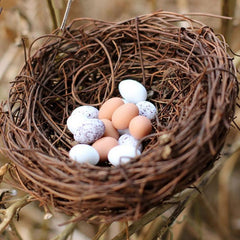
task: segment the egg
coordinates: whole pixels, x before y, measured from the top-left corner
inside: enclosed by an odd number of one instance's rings
[[[139,140],[140,139],[144,137],[150,133],[152,129],[152,125],[150,120],[147,117],[138,115],[131,120],[129,124],[129,130],[131,135],[135,138]]]
[[[121,164],[125,164],[129,162],[131,159],[132,158],[139,156],[141,154],[139,150],[138,150],[134,147],[130,145],[119,145],[114,147],[109,151],[108,156],[108,160],[112,165],[117,166]]]
[[[116,109],[113,113],[112,118],[112,122],[113,126],[117,129],[124,129],[128,128],[130,122],[132,118],[133,118],[139,114],[139,111],[136,105],[132,103],[127,103],[123,105],[122,105]]]
[[[121,135],[126,134],[130,134],[129,129],[127,128],[125,129],[118,129],[118,133]]]
[[[100,119],[107,119],[112,120],[112,115],[115,110],[120,106],[124,104],[124,102],[121,98],[117,97],[114,97],[109,99],[100,107],[98,117]]]
[[[147,101],[141,101],[136,104],[137,108],[138,106],[139,111],[139,115],[144,116],[151,120],[152,120],[156,117],[157,113],[157,110],[155,106],[151,102]]]
[[[130,79],[126,79],[126,80],[121,81],[118,86],[119,91],[122,97],[128,102],[132,103],[136,103],[141,101],[145,101],[147,98],[147,91],[145,87],[139,82],[135,80]]]
[[[79,125],[74,134],[74,139],[79,143],[86,144],[90,144],[92,143],[101,137],[102,137],[105,131],[105,126],[103,122],[101,120],[97,119],[91,119],[85,118]]]
[[[142,144],[139,144],[139,141],[132,136],[133,135],[127,134],[123,134],[123,135],[119,137],[118,142],[121,145],[130,145],[136,148],[137,146],[137,148],[141,153],[142,149]]]
[[[99,162],[100,157],[96,149],[89,145],[85,144],[78,144],[76,145],[70,149],[69,153],[69,157],[73,160],[78,162],[79,163],[89,163],[95,165]]]
[[[67,127],[72,134],[74,134],[79,126],[79,124],[80,126],[83,120],[84,122],[85,117],[80,116],[77,114],[73,114],[75,115],[70,115],[67,120],[66,125],[67,123]]]
[[[112,138],[118,139],[119,137],[119,133],[117,129],[115,128],[114,127],[112,123],[113,122],[108,119],[102,119],[100,120],[104,123],[105,127],[105,131],[103,137],[109,136],[110,137],[114,137]]]
[[[92,147],[96,149],[100,157],[100,161],[106,161],[108,158],[108,154],[111,149],[119,144],[117,140],[115,138],[111,137],[102,137],[92,144]]]
[[[80,106],[76,108],[72,111],[71,115],[77,115],[82,117],[91,118],[91,119],[94,118],[98,118],[98,116],[99,110],[96,108],[92,106],[84,105],[85,106]]]

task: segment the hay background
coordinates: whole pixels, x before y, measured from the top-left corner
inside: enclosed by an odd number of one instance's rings
[[[31,42],[34,38],[50,31],[52,26],[48,11],[46,11],[46,2],[39,0],[9,0],[7,1],[1,0],[0,5],[4,7],[4,11],[0,17],[0,30],[1,34],[0,45],[0,100],[5,99],[7,95],[10,81],[12,80],[22,67],[23,55],[20,38],[24,36]],[[175,239],[199,239],[201,235],[203,239],[207,239],[216,240],[220,239],[219,232],[216,221],[220,221],[220,224],[227,225],[232,234],[238,237],[240,236],[240,211],[239,207],[240,199],[239,193],[240,184],[239,175],[240,171],[238,157],[239,153],[234,157],[237,159],[232,172],[230,165],[225,164],[224,172],[230,176],[227,180],[225,175],[219,174],[205,191],[207,201],[214,213],[212,215],[207,212],[202,203],[201,198],[194,202],[189,212],[188,216],[182,224],[178,224],[173,229],[173,235],[176,236],[180,225],[186,235]],[[154,1],[140,0],[102,0],[104,1],[91,0],[86,3],[83,1],[75,0],[70,15],[70,19],[83,16],[99,18],[106,20],[116,20],[125,19],[137,15],[146,13],[155,9],[161,9],[180,12],[192,11],[205,12],[216,14],[220,14],[221,0],[205,1],[188,1],[188,5],[189,9],[179,8],[176,1],[171,0],[159,1],[153,5]],[[22,235],[24,240],[35,239],[33,236],[38,236],[36,240],[45,239],[49,239],[62,229],[56,225],[67,218],[63,215],[56,214],[53,219],[47,221],[43,221],[44,211],[37,205],[34,204],[25,208],[21,212],[21,218],[17,226]],[[96,227],[82,223],[74,234],[73,239],[90,239],[93,235]],[[232,33],[230,45],[234,51],[240,50],[239,31],[239,15],[237,18],[234,22],[236,24],[235,29]],[[239,145],[239,136],[236,130],[233,130],[229,136],[226,151],[233,147]],[[207,23],[214,28],[217,33],[220,29],[220,20],[209,18],[201,18],[201,20]],[[55,1],[59,10],[59,16],[63,15],[65,1]],[[110,236],[120,228],[117,224],[112,226],[109,234]],[[228,216],[223,216],[222,205],[227,211]],[[5,184],[0,184],[1,189],[10,187]],[[227,185],[221,185],[228,180],[231,182]],[[0,160],[2,163],[6,161],[2,156]],[[228,162],[232,161],[232,158],[227,158]],[[239,6],[235,11],[239,13]],[[44,22],[43,19],[49,19]]]

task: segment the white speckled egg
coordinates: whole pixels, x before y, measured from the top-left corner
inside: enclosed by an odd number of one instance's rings
[[[152,120],[156,117],[157,113],[157,110],[155,106],[151,102],[147,101],[141,101],[136,104],[137,108],[138,106],[139,111],[139,115],[144,116],[151,120]]]
[[[146,100],[147,98],[147,92],[145,87],[139,82],[135,80],[129,79],[125,80],[124,80],[119,83],[118,88],[121,95],[126,101],[131,103],[135,103]]]
[[[80,163],[89,163],[95,165],[99,162],[100,157],[97,151],[92,146],[85,144],[78,144],[76,145],[70,149],[69,154],[69,156],[71,159]]]
[[[126,134],[130,134],[129,129],[130,128],[125,128],[127,129],[120,129],[116,130],[118,131],[120,135]]]
[[[87,106],[88,105],[84,106],[80,106],[76,108],[72,111],[71,115],[73,115],[77,114],[79,116],[88,118],[93,119],[98,118],[98,116],[99,110],[96,108],[92,106]]]
[[[114,147],[109,151],[108,156],[108,160],[112,165],[117,166],[121,164],[125,164],[127,163],[133,158],[141,154],[139,150],[138,150],[134,147],[130,145],[119,145]]]
[[[79,126],[80,125],[82,124],[82,120],[83,121],[87,118],[79,116],[78,114],[73,114],[75,115],[70,115],[67,120],[67,127],[72,134],[74,134]]]
[[[141,151],[142,151],[142,144],[137,144],[140,142],[131,135],[129,134],[123,134],[123,135],[119,137],[118,142],[121,145],[130,145],[136,148],[138,145],[138,150]]]
[[[103,122],[101,120],[97,119],[91,119],[85,118],[78,126],[74,134],[74,137],[75,141],[76,141],[83,144],[90,144],[102,137],[105,131],[105,126]]]

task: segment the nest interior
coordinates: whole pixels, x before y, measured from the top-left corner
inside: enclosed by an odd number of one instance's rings
[[[188,187],[206,171],[210,169],[218,157],[234,115],[234,108],[238,90],[232,58],[227,54],[226,45],[223,38],[215,34],[212,29],[200,22],[178,14],[161,11],[117,23],[107,22],[91,19],[76,19],[62,32],[58,30],[52,34],[37,39],[29,49],[28,58],[21,72],[12,83],[8,101],[1,106],[0,130],[3,143],[3,150],[15,166],[11,171],[12,177],[20,183],[22,188],[33,196],[43,204],[52,205],[58,210],[67,214],[80,214],[79,219],[91,221],[112,221],[124,219],[136,219],[150,209],[163,203],[175,194]],[[66,120],[75,107],[86,104],[98,107],[110,97],[119,96],[117,88],[119,82],[128,78],[134,79],[144,84],[148,92],[148,100],[155,104],[158,110],[158,116],[153,123],[153,133],[143,140],[144,150],[141,156],[124,165],[118,167],[104,166],[96,166],[75,163],[68,158],[68,151],[73,145],[73,137],[66,127]],[[40,46],[32,55],[31,48],[43,39]],[[183,22],[186,27],[180,27]]]

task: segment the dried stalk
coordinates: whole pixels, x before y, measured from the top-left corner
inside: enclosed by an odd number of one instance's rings
[[[4,165],[0,167],[0,184],[2,181],[4,176],[7,172],[9,168],[9,164],[7,163],[5,164]]]
[[[61,30],[64,30],[67,20],[71,6],[73,0],[68,0],[66,8],[62,22],[61,26],[60,27]]]
[[[23,197],[22,198],[17,200],[6,209],[0,209],[0,217],[2,221],[1,220],[0,227],[0,234],[3,233],[3,232],[11,222],[14,217],[15,216],[17,212],[19,212],[21,208],[22,208],[29,203],[30,203],[31,197],[28,195],[27,195]]]
[[[101,225],[98,231],[95,236],[94,236],[92,240],[96,240],[100,239],[109,228],[111,224],[105,224]]]
[[[77,222],[74,222],[70,223],[66,226],[64,230],[55,237],[54,236],[53,240],[67,240],[70,235],[72,234],[78,223]]]
[[[235,166],[239,159],[240,148],[235,153],[230,156],[227,160],[219,174],[218,179],[219,188],[218,195],[218,218],[217,218],[220,223],[220,226],[223,226],[223,228],[228,235],[229,237],[230,233],[229,233],[231,226],[230,222],[229,216],[230,218],[230,211],[229,209],[230,205],[230,201],[229,197],[230,193],[230,184],[231,176]]]
[[[51,18],[52,22],[53,28],[54,29],[58,28],[58,23],[56,14],[56,10],[55,8],[52,0],[47,0],[47,2]]]
[[[234,17],[235,15],[236,4],[236,0],[222,0],[222,7],[221,12],[223,16]],[[233,19],[230,20],[222,19],[221,27],[221,31],[224,36],[226,40],[229,44],[231,43],[231,39],[233,27]]]
[[[220,221],[221,220],[217,217],[215,216],[219,215],[217,213],[210,204],[208,200],[207,199],[203,193],[201,196],[200,195],[203,204],[206,209],[206,212],[209,217],[213,223],[213,227],[214,225],[216,229],[216,231],[222,240],[229,239],[229,240],[232,239],[228,230],[228,226],[224,225],[224,223]],[[221,212],[223,210],[221,209],[217,212]],[[224,204],[224,208],[226,207]]]

